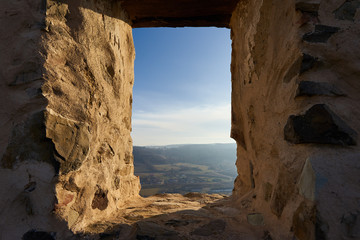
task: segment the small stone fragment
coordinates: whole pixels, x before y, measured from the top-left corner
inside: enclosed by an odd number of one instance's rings
[[[247,215],[247,219],[248,223],[254,226],[259,226],[264,225],[264,219],[262,214],[260,213],[252,213]]]
[[[306,143],[329,144],[339,145],[343,146],[356,145],[356,141],[355,141],[357,133],[353,130],[324,104],[317,104],[312,107],[303,115],[293,116],[295,115],[290,116],[284,130],[285,141],[286,140],[292,143],[299,144]]]
[[[298,87],[296,97],[303,96],[309,96],[307,97],[316,96],[344,96],[346,95],[343,93],[337,88],[334,85],[324,82],[303,81],[299,83],[299,87]]]
[[[360,0],[347,0],[337,9],[333,12],[335,14],[335,18],[341,20],[345,20],[354,21],[354,18],[358,8],[360,8]]]
[[[316,25],[315,27],[315,31],[310,33],[308,33],[303,36],[303,40],[307,42],[316,43],[326,43],[331,36],[339,31],[340,29],[336,27],[334,27],[323,25]]]

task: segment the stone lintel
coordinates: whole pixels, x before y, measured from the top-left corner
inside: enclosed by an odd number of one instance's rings
[[[132,28],[151,27],[208,27],[212,26],[217,27],[229,27],[230,19],[233,12],[239,0],[199,0],[195,1],[189,0],[178,0],[174,1],[160,0],[121,0],[122,7],[127,11],[132,22]]]

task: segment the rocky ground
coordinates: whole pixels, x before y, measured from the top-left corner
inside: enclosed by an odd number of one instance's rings
[[[263,239],[268,240],[272,239],[270,235],[265,229],[261,214],[249,213],[245,202],[242,209],[236,209],[231,206],[232,198],[224,195],[213,194],[189,193],[183,196],[179,194],[161,194],[146,198],[139,198],[126,205],[127,206],[115,214],[113,220],[100,221],[87,226],[83,231],[93,234],[78,234],[79,239],[109,239],[129,240],[133,239],[144,240],[190,240],[215,239],[238,240],[236,239],[256,240]]]

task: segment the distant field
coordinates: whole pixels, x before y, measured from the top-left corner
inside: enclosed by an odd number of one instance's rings
[[[210,144],[206,145],[185,145],[157,147],[134,147],[134,156],[135,174],[139,176],[141,181],[142,189],[140,193],[143,196],[149,196],[158,193],[179,193],[184,194],[188,192],[218,193],[227,194],[231,194],[233,186],[233,182],[236,176],[235,160],[236,158],[236,148],[235,144]]]

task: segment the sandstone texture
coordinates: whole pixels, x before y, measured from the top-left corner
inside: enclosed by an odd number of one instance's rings
[[[162,1],[34,0],[0,1],[0,85],[0,120],[2,131],[0,138],[0,217],[0,239],[262,239],[331,240],[360,238],[359,136],[360,130],[360,66],[359,62],[360,0],[290,0]],[[238,174],[231,197],[191,193],[184,196],[167,194],[144,198],[139,197],[140,183],[134,172],[131,133],[131,113],[135,50],[132,37],[132,27],[164,27],[213,26],[231,28],[232,50],[232,119],[231,136],[238,144],[236,165]]]
[[[246,203],[264,216],[264,222],[275,239],[344,239],[359,238],[358,232],[359,224],[355,219],[359,210],[359,188],[357,179],[359,166],[359,96],[359,52],[358,35],[360,30],[358,8],[358,1],[308,1],[304,0],[292,1],[259,1],[239,2],[231,21],[233,47],[232,68],[232,137],[238,142],[238,154],[237,165],[239,174],[235,182],[233,197],[237,200],[239,205]],[[350,221],[342,220],[346,216]]]
[[[0,73],[2,88],[1,123],[4,130],[1,136],[1,171],[2,195],[7,196],[1,199],[2,216],[0,239],[19,239],[38,235],[42,232],[54,233],[58,239],[66,239],[66,229],[76,230],[100,218],[105,218],[131,198],[138,196],[140,188],[139,178],[133,175],[132,141],[130,136],[131,122],[132,87],[134,79],[133,65],[135,54],[132,38],[132,30],[127,16],[118,3],[91,1],[1,1],[1,55],[2,68]],[[103,13],[93,11],[94,7]],[[57,218],[65,220],[61,223]]]

